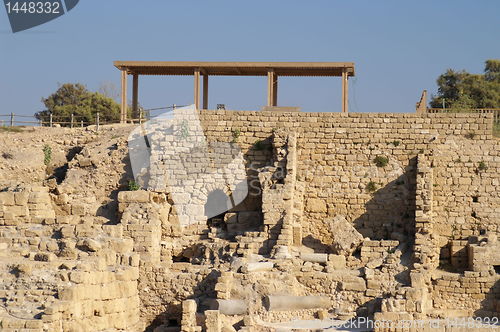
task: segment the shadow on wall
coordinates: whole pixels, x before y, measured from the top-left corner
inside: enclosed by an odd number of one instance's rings
[[[334,253],[332,249],[332,245],[328,244],[325,244],[320,240],[310,235],[305,236],[307,237],[302,238],[302,245],[303,245],[314,250],[315,253],[330,253],[328,254]]]
[[[121,171],[122,175],[118,183],[118,187],[111,191],[109,197],[109,201],[100,206],[97,211],[96,216],[100,216],[105,218],[109,220],[108,224],[115,224],[119,223],[118,210],[118,193],[124,190],[128,190],[130,180],[131,182],[134,178],[132,169],[130,161],[128,154],[122,159],[123,170],[116,170]],[[119,167],[121,165],[116,165]]]
[[[481,305],[480,309],[479,309],[474,312],[474,317],[490,317],[488,318],[496,317],[500,318],[500,280],[499,278],[485,295],[486,297],[481,301]],[[497,275],[498,277],[498,272]]]
[[[368,237],[373,240],[393,240],[406,241],[409,235],[414,233],[415,206],[416,184],[416,156],[409,161],[403,174],[383,187],[378,190],[376,182],[372,185],[373,196],[365,205],[366,212],[352,222],[354,226],[364,237]]]
[[[260,167],[271,165],[272,161],[272,146],[271,137],[262,140],[258,140],[245,152],[243,156],[245,164],[248,193],[246,197],[240,202],[234,202],[233,198],[220,189],[215,189],[208,194],[205,206],[205,216],[209,217],[207,221],[207,226],[218,228],[222,237],[230,240],[234,240],[234,236],[243,234],[248,231],[257,231],[261,230],[263,223],[262,212],[262,188],[258,176]]]

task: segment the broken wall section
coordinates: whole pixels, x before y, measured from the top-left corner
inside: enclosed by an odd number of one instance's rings
[[[296,178],[297,174],[297,137],[296,133],[283,130],[276,130],[273,134],[272,139],[275,158],[273,166],[263,167],[259,174],[262,190],[262,211],[264,219],[264,232],[267,233],[268,243],[268,249],[275,247],[273,251],[279,251],[278,247],[287,247],[293,245],[301,245],[302,239],[302,235],[300,221],[302,214],[301,198],[297,196],[296,188],[297,184]]]

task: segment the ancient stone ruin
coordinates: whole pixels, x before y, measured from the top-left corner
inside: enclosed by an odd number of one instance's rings
[[[186,331],[333,331],[337,323],[361,318],[391,321],[478,317],[498,320],[500,309],[500,243],[497,239],[500,221],[500,140],[492,136],[492,117],[488,114],[351,114],[221,110],[199,112],[201,131],[181,123],[178,142],[169,141],[157,127],[142,130],[130,125],[113,125],[96,128],[32,128],[19,133],[0,133],[0,325],[2,331]],[[138,144],[147,141],[147,152],[139,165],[129,158],[129,134],[134,130]],[[236,183],[248,184],[245,195],[236,200],[240,187],[218,181],[229,176]],[[206,153],[197,149],[198,132],[206,138]],[[184,149],[185,155],[168,154],[173,145]],[[184,165],[191,166],[169,174],[177,163]],[[200,169],[211,171],[211,176],[195,176]],[[208,209],[220,201],[227,209]],[[245,167],[231,166],[236,159]],[[377,331],[394,329],[374,326]]]

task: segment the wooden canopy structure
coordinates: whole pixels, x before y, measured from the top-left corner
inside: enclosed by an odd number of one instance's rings
[[[354,63],[350,62],[171,62],[143,61],[115,61],[113,65],[121,71],[121,122],[126,122],[127,96],[127,75],[133,75],[132,106],[136,112],[138,105],[138,93],[139,75],[194,75],[194,103],[196,108],[200,108],[200,77],[203,76],[203,88],[202,109],[208,109],[208,76],[268,76],[267,95],[267,106],[277,106],[278,76],[337,76],[342,77],[342,112],[348,113],[348,77],[355,75]]]

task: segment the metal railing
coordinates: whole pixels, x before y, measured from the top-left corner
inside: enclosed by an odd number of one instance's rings
[[[7,126],[11,127],[18,126],[45,126],[50,127],[61,126],[73,128],[76,127],[84,127],[92,125],[96,125],[97,129],[102,125],[120,123],[119,119],[112,121],[106,121],[101,119],[99,111],[97,112],[93,120],[89,121],[87,117],[71,115],[69,121],[67,117],[59,116],[54,116],[51,114],[44,116],[44,120],[38,119],[34,116],[25,115],[21,115],[13,113],[7,114],[0,114],[0,126]],[[174,105],[170,106],[140,110],[138,118],[133,118],[127,119],[127,123],[136,124],[140,124],[155,117],[152,113],[153,111],[173,109],[173,110],[179,107],[185,107]]]
[[[466,109],[462,111],[454,109],[446,108],[427,108],[425,113],[463,113],[470,113],[489,114],[493,113],[494,122],[496,123],[500,123],[500,109],[498,108],[486,108],[470,109]]]
[[[22,115],[11,113],[6,115],[4,114],[0,114],[0,126],[45,126],[52,127],[56,126],[78,127],[82,127],[90,125],[99,124],[103,124],[99,120],[99,115],[97,112],[96,116],[95,121],[89,122],[86,117],[78,116],[74,116],[72,113],[69,122],[67,118],[61,116],[57,117],[50,114],[46,120],[38,119],[34,116]]]

